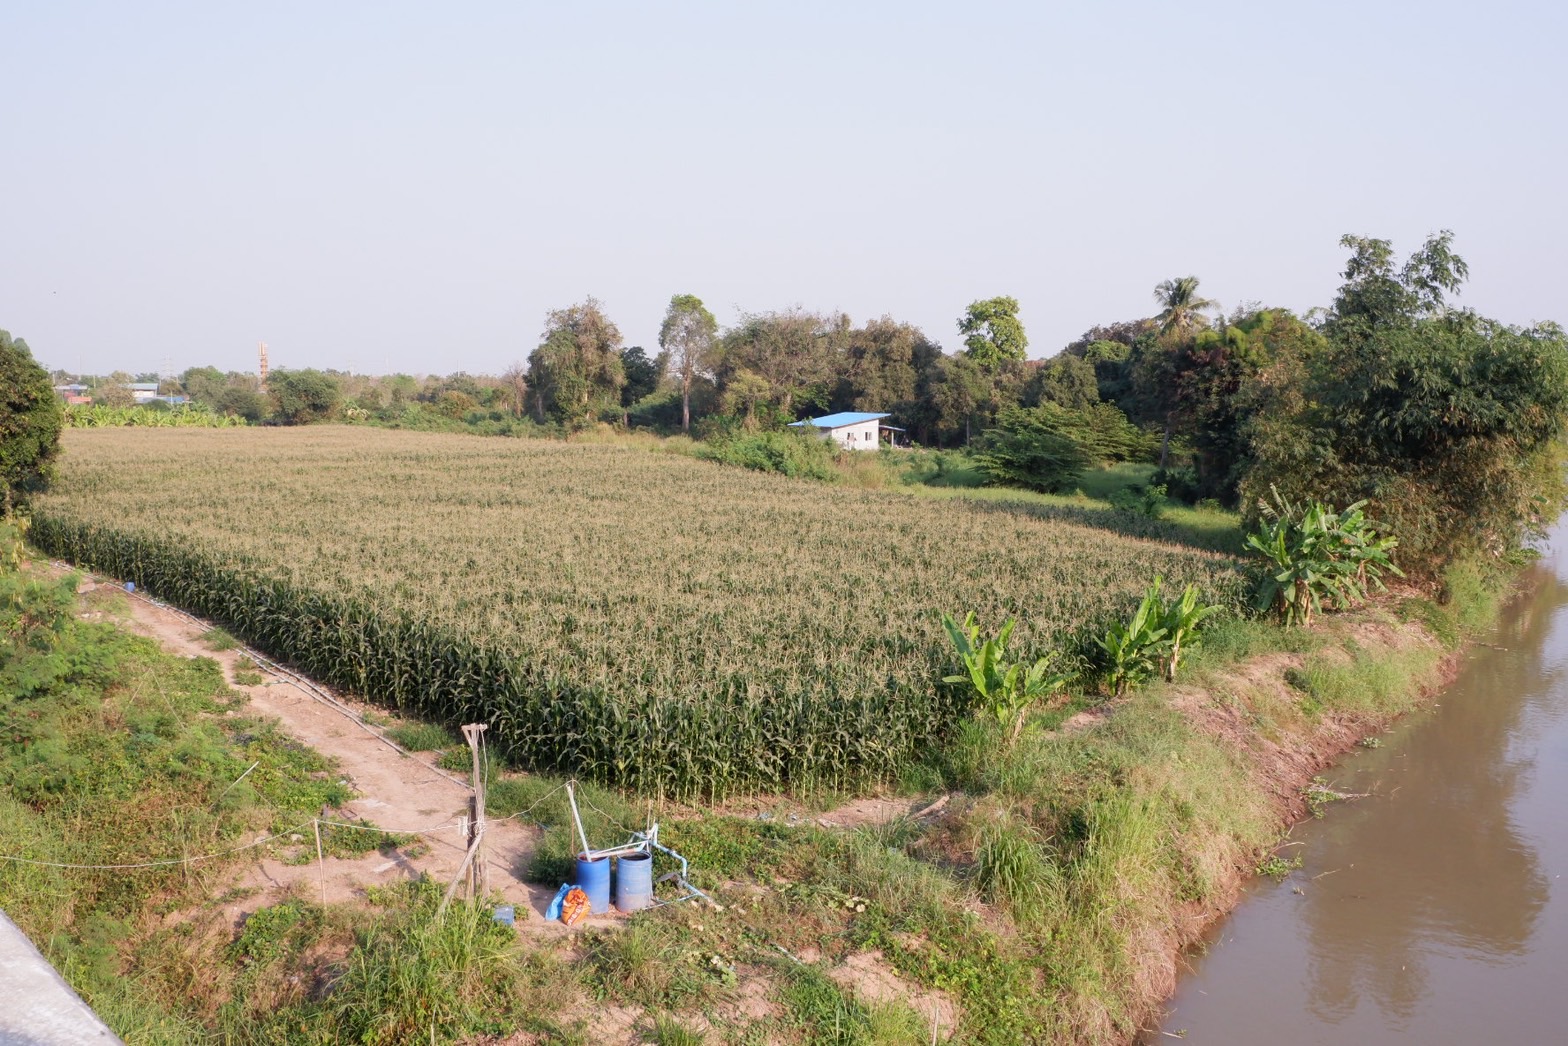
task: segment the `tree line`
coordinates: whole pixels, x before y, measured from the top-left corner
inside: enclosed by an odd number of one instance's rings
[[[1556,323],[1510,326],[1454,304],[1469,271],[1444,230],[1401,262],[1388,241],[1347,235],[1343,282],[1331,305],[1304,315],[1251,302],[1226,312],[1201,295],[1198,277],[1174,277],[1153,288],[1154,314],[1095,326],[1047,360],[1031,359],[1017,299],[1004,296],[973,302],[955,322],[963,347],[951,353],[914,325],[885,316],[858,325],[843,313],[791,309],[745,314],[725,328],[695,294],[671,297],[653,350],[628,345],[601,302],[593,298],[549,312],[535,349],[499,375],[367,376],[316,369],[273,371],[264,390],[253,375],[199,366],[162,385],[209,409],[276,423],[296,424],[335,418],[416,427],[466,426],[478,431],[569,433],[598,423],[720,439],[739,432],[777,430],[800,418],[840,411],[883,411],[919,445],[967,448],[993,480],[1048,491],[1071,491],[1085,468],[1109,461],[1151,461],[1168,494],[1191,501],[1207,498],[1255,513],[1271,493],[1345,503],[1365,499],[1399,530],[1405,554],[1437,561],[1459,552],[1512,550],[1564,505],[1561,438],[1568,402],[1568,344]]]

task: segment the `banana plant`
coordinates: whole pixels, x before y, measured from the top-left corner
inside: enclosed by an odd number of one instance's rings
[[[1284,625],[1309,625],[1326,600],[1343,610],[1364,601],[1371,585],[1383,590],[1383,574],[1404,575],[1390,558],[1398,539],[1384,534],[1364,514],[1365,501],[1359,501],[1340,511],[1315,501],[1305,506],[1294,504],[1273,489],[1274,505],[1263,504],[1265,519],[1260,530],[1247,536],[1246,546],[1266,559],[1270,568],[1257,597],[1260,609],[1275,609]]]
[[[1008,733],[1009,744],[1013,744],[1022,733],[1028,706],[1063,689],[1071,677],[1071,672],[1051,672],[1057,654],[1054,650],[1030,664],[1007,661],[1006,647],[1016,624],[1016,619],[1008,619],[995,637],[982,640],[975,614],[971,611],[960,626],[948,613],[943,615],[942,622],[964,665],[965,673],[945,676],[944,683],[969,683],[983,711],[994,718]]]
[[[1120,696],[1152,677],[1164,652],[1167,630],[1162,623],[1163,613],[1158,601],[1159,580],[1146,593],[1127,624],[1113,623],[1103,637],[1094,640],[1106,656],[1106,670],[1107,680],[1115,696]]]
[[[1160,622],[1166,634],[1162,641],[1164,649],[1161,658],[1161,667],[1167,681],[1173,681],[1184,657],[1199,646],[1200,638],[1200,625],[1204,620],[1222,609],[1219,605],[1199,605],[1197,586],[1188,585],[1179,599],[1163,604]],[[1162,578],[1157,577],[1149,592],[1157,597]]]

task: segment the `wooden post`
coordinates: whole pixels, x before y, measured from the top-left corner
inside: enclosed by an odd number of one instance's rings
[[[488,867],[484,858],[484,833],[486,825],[485,805],[486,801],[481,752],[483,735],[487,728],[487,724],[465,724],[461,731],[471,750],[473,782],[472,811],[469,846],[473,856],[469,864],[471,880],[471,896],[476,899],[488,891]]]
[[[327,903],[327,898],[324,874],[324,862],[320,831],[320,818],[313,820],[313,824],[318,862],[318,873],[323,909]]]

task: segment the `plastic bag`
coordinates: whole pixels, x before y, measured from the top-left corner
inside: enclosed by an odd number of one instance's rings
[[[567,894],[572,888],[571,884],[562,884],[547,907],[546,918],[552,921],[560,919],[562,910],[563,901]]]

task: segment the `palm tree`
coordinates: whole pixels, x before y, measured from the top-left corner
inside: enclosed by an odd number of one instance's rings
[[[1154,290],[1154,298],[1163,308],[1157,319],[1163,333],[1185,334],[1201,323],[1206,323],[1201,314],[1203,310],[1216,307],[1218,302],[1199,297],[1197,293],[1199,279],[1193,275],[1162,281]]]

